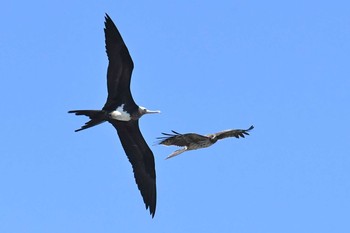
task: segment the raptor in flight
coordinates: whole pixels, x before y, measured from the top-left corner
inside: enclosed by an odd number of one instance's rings
[[[214,144],[219,140],[230,137],[243,138],[250,133],[247,133],[255,127],[251,126],[250,128],[246,129],[235,129],[227,130],[212,134],[206,135],[202,135],[194,133],[190,133],[182,134],[172,130],[172,134],[166,133],[162,133],[164,136],[157,138],[160,139],[159,145],[160,144],[168,146],[172,145],[182,147],[181,149],[175,151],[166,158],[167,159],[171,158],[182,153],[186,151],[199,149],[208,147]]]

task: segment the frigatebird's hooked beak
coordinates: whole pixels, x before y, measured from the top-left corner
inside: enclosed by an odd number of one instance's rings
[[[146,109],[145,115],[146,114],[151,113],[149,114],[158,113],[162,112],[159,110],[150,110]]]

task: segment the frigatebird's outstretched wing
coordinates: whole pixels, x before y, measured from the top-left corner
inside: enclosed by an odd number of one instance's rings
[[[138,120],[134,121],[112,121],[110,122],[117,130],[120,140],[129,160],[132,165],[135,179],[142,196],[147,209],[149,208],[152,217],[154,217],[156,206],[156,178],[154,157],[152,152],[145,141],[140,131],[139,127]]]
[[[126,46],[117,28],[111,18],[106,13],[105,20],[105,30],[104,28],[105,36],[106,52],[108,57],[109,63],[107,73],[107,80],[108,98],[102,110],[111,111],[124,104],[127,109],[124,109],[129,112],[133,110],[138,108],[133,99],[130,90],[130,84],[131,76],[134,65],[132,59]]]
[[[161,133],[165,136],[159,137],[156,139],[160,139],[159,144],[167,145],[168,146],[173,145],[183,147],[183,146],[187,146],[191,143],[197,143],[204,140],[207,140],[207,137],[205,136],[193,133],[191,133],[181,134],[177,132],[172,130],[172,133],[174,134],[165,133]]]
[[[245,135],[249,135],[248,131],[252,130],[255,127],[253,126],[249,127],[251,128],[245,129],[235,129],[222,131],[214,134],[208,135],[206,135],[210,137],[214,135],[218,140],[223,139],[229,137],[237,137],[235,138],[243,137],[244,139]]]

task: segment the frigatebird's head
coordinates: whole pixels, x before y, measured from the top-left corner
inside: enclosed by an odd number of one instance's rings
[[[156,111],[149,110],[141,106],[139,106],[139,111],[140,117],[145,114],[157,113],[161,113],[160,112],[159,110],[154,110]]]

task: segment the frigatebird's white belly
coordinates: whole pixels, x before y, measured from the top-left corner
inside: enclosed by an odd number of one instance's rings
[[[126,111],[124,109],[124,104],[123,104],[116,109],[116,110],[111,112],[110,115],[111,118],[116,120],[123,121],[130,121],[131,119],[131,118],[130,114]]]

